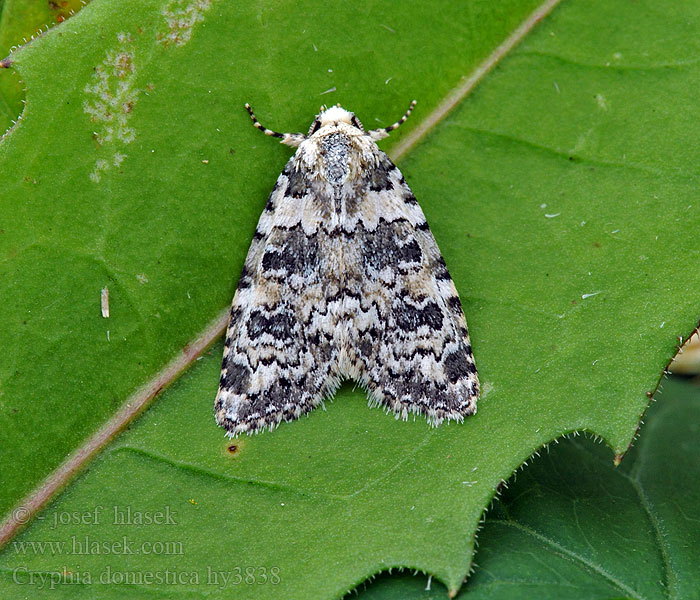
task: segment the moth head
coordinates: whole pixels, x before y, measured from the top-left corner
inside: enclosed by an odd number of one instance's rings
[[[355,114],[342,108],[340,104],[327,108],[323,105],[320,112],[313,121],[309,130],[308,136],[310,136],[323,127],[341,123],[345,123],[358,129],[364,133],[364,129],[361,123]]]

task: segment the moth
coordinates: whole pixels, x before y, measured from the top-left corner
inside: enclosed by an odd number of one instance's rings
[[[405,122],[415,105],[415,100],[401,119],[389,127],[366,131],[355,114],[337,106],[322,108],[306,133],[279,133],[261,126],[249,105],[245,104],[255,127],[297,149],[278,178],[259,221],[232,303],[215,410],[216,421],[231,436],[274,428],[282,421],[295,420],[332,396],[344,379],[356,380],[366,390],[370,406],[379,406],[405,420],[410,413],[425,415],[429,423],[436,426],[445,420],[461,421],[476,410],[479,385],[464,313],[454,284],[417,200],[399,170],[376,143]]]

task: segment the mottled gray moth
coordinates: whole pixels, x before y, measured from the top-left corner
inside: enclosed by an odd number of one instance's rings
[[[425,415],[429,423],[437,426],[444,420],[460,420],[476,411],[479,385],[463,310],[455,287],[423,213],[400,171],[375,143],[406,121],[415,104],[415,100],[401,120],[386,128],[365,131],[357,116],[338,105],[319,112],[307,134],[274,132],[262,126],[246,103],[255,127],[297,149],[278,178],[259,221],[232,303],[215,410],[216,421],[232,436],[244,432],[255,432],[300,417],[332,395],[344,379],[353,379],[366,389],[369,401],[405,420],[411,412]]]

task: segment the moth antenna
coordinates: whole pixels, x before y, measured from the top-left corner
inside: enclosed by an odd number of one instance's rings
[[[408,119],[417,103],[414,99],[410,104],[408,109],[401,119],[400,119],[391,125],[385,128],[382,128],[369,131],[368,134],[375,140],[379,140],[387,137],[390,132],[395,130],[403,124]]]
[[[257,119],[250,105],[246,102],[245,106],[253,122],[253,126],[260,130],[266,135],[279,138],[283,138],[286,134],[274,131],[267,128],[262,125]]]
[[[245,103],[245,107],[251,117],[254,126],[268,136],[280,138],[282,143],[296,148],[300,143],[306,139],[306,136],[300,133],[282,133],[274,131],[263,126],[257,119],[251,107],[248,103]]]

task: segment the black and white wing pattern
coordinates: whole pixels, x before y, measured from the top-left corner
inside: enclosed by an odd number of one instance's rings
[[[338,350],[332,344],[333,323],[325,299],[330,274],[323,258],[319,228],[322,217],[317,198],[305,187],[302,174],[295,171],[296,161],[294,156],[279,177],[258,224],[232,304],[230,322],[227,330],[219,391],[215,403],[216,419],[231,435],[273,427],[282,420],[293,420],[316,406],[338,386],[340,380],[332,373]]]
[[[347,251],[353,251],[353,259],[348,262],[347,296],[359,302],[343,317],[353,324],[353,345],[358,364],[357,378],[366,385],[371,401],[395,412],[397,417],[405,418],[411,413],[422,413],[436,426],[446,419],[462,420],[464,416],[475,413],[479,386],[465,318],[456,289],[420,207],[400,172],[383,152],[378,152],[376,168],[370,172],[364,193],[359,200],[355,217],[351,219],[353,233],[348,235]]]
[[[380,405],[404,419],[411,413],[423,413],[431,424],[438,425],[444,420],[459,420],[475,412],[479,386],[466,323],[458,295],[420,206],[397,168],[375,143],[407,118],[386,129],[365,132],[355,115],[335,106],[318,115],[308,134],[279,134],[263,128],[251,114],[257,127],[299,148],[280,175],[259,222],[233,302],[215,408],[216,420],[230,435],[261,430],[294,419],[316,407],[346,378],[360,382],[367,390],[371,404]]]

